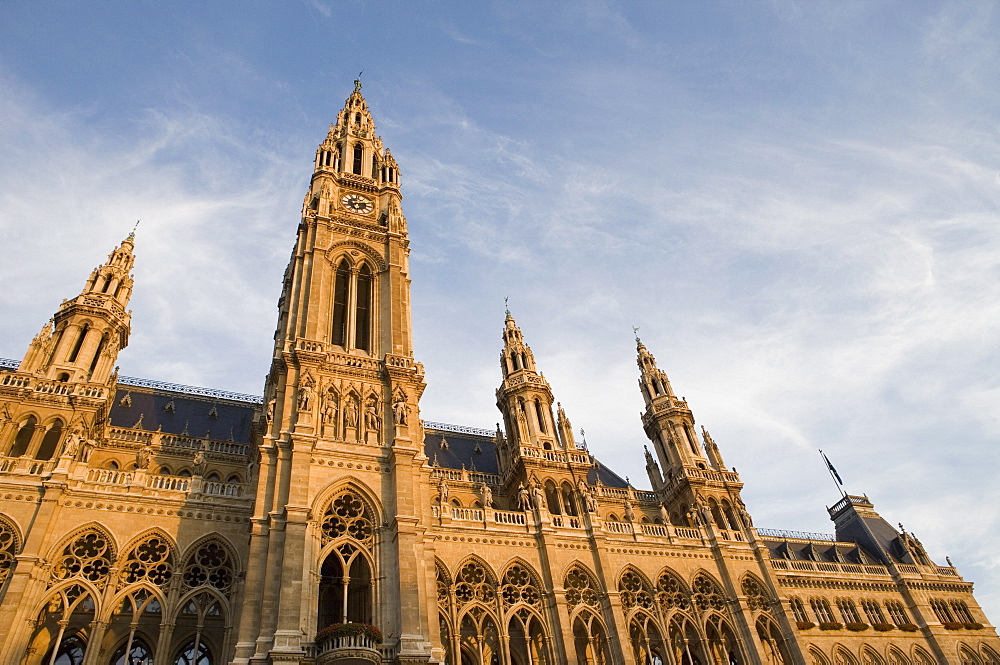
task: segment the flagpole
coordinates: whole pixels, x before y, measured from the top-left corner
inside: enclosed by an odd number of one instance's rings
[[[847,496],[846,492],[843,490],[841,481],[838,474],[832,464],[820,448],[819,451],[827,467],[829,473],[839,492],[846,498]]]

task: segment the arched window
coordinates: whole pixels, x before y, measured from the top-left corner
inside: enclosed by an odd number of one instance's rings
[[[70,353],[67,358],[67,362],[75,362],[89,330],[89,324],[85,323],[80,330],[79,335]]]
[[[197,644],[193,641],[189,641],[181,650],[173,661],[173,665],[214,665],[210,651],[207,645],[202,642]]]
[[[546,419],[544,415],[544,412],[539,399],[537,397],[534,401],[534,403],[537,419],[541,433],[547,433]]]
[[[364,264],[359,272],[357,280],[357,296],[355,338],[355,347],[366,352],[371,351],[371,342],[370,338],[371,328],[372,287],[373,281],[371,271],[367,264]]]
[[[358,175],[362,175],[362,166],[364,151],[364,146],[360,143],[356,143],[353,148],[353,167],[352,172]]]
[[[101,338],[95,351],[89,369],[89,373],[93,373],[95,370],[108,340],[108,334],[104,333]]]
[[[4,520],[0,519],[0,592],[2,592],[6,581],[16,564],[16,556],[20,550],[20,543],[17,533],[12,526]]]
[[[562,514],[560,503],[560,497],[559,492],[554,482],[550,479],[545,481],[545,485],[544,485],[548,511],[554,515],[558,515]]]
[[[331,340],[334,344],[347,348],[353,348],[370,353],[373,349],[373,327],[375,292],[375,276],[370,266],[364,262],[356,272],[345,257],[338,265],[334,278],[334,293],[332,331]]]
[[[15,436],[14,443],[8,454],[9,457],[19,457],[25,455],[33,437],[37,423],[37,419],[33,416],[29,416],[20,428]]]
[[[800,623],[810,623],[808,615],[807,615],[802,601],[796,597],[792,597],[789,602],[795,620]]]
[[[152,665],[153,661],[153,652],[141,637],[135,637],[131,640],[120,645],[115,651],[108,665]]]
[[[346,346],[347,338],[347,306],[349,295],[349,286],[351,275],[350,266],[345,258],[339,264],[336,271],[334,293],[333,324],[332,339],[333,343],[342,346]]]
[[[778,665],[786,665],[792,662],[791,656],[788,652],[784,639],[779,629],[775,623],[763,616],[758,619],[756,626],[758,637],[765,652],[764,662],[771,663]]]
[[[568,482],[564,481],[561,487],[561,497],[564,508],[567,515],[576,516],[578,513],[575,503],[574,495],[574,491],[572,487]]]
[[[40,446],[34,457],[39,460],[50,460],[55,453],[61,437],[63,428],[63,423],[57,419],[52,424],[46,432],[43,438]]]

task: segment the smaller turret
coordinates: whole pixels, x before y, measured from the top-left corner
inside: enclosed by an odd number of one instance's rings
[[[80,295],[71,300],[63,301],[59,310],[32,341],[18,370],[58,381],[81,383],[108,383],[119,351],[127,346],[130,329],[130,313],[125,310],[132,292],[133,282],[131,272],[135,259],[133,253],[135,236],[134,231],[110,253],[106,262],[91,272]]]

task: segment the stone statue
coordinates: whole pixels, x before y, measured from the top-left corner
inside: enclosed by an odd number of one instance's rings
[[[484,508],[493,508],[493,496],[491,488],[485,483],[481,483],[481,496]]]
[[[298,396],[297,407],[299,411],[309,411],[312,397],[312,387],[308,384],[301,387],[298,392]]]
[[[526,488],[522,482],[519,486],[518,497],[518,508],[523,511],[531,510],[531,499],[527,488]]]
[[[541,485],[536,483],[532,487],[533,500],[536,508],[541,509],[545,507],[546,505],[545,495]]]
[[[376,405],[370,402],[366,408],[365,417],[365,425],[367,429],[378,432],[381,426],[381,421],[376,411]]]
[[[265,422],[270,424],[273,420],[275,411],[276,403],[276,399],[272,397],[269,401],[267,407],[265,415]]]
[[[438,498],[441,505],[443,505],[447,503],[449,496],[449,488],[446,479],[442,476],[438,484]]]
[[[193,460],[193,474],[196,476],[203,476],[207,465],[205,454],[203,450],[198,450],[195,454]]]
[[[670,520],[668,511],[665,504],[661,503],[659,507],[660,517],[664,525],[670,524]]]
[[[403,425],[407,425],[407,416],[408,408],[404,400],[398,399],[393,405],[394,420],[396,424]]]
[[[326,396],[322,412],[324,431],[327,427],[331,428],[334,434],[336,434],[336,420],[338,412],[336,393],[328,392]]]
[[[72,431],[67,439],[63,452],[63,456],[73,458],[75,458],[80,449],[81,439],[79,433],[75,431]]]
[[[586,506],[588,512],[593,513],[598,513],[598,503],[595,494],[593,490],[588,489],[588,491],[585,496]]]
[[[624,514],[626,521],[631,522],[635,522],[635,516],[632,503],[629,499],[625,499],[624,504]]]
[[[148,467],[151,461],[151,448],[147,445],[141,448],[136,454],[136,470],[143,470]]]
[[[346,427],[356,427],[358,423],[358,407],[356,401],[353,399],[349,399],[346,409]]]

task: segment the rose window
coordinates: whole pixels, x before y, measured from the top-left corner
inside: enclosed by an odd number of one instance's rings
[[[725,606],[724,596],[721,589],[718,584],[703,574],[697,577],[692,586],[692,601],[699,610],[704,611],[711,609],[722,610]]]
[[[324,542],[347,536],[364,543],[371,543],[374,531],[373,522],[365,504],[357,494],[348,491],[341,494],[334,499],[324,515],[321,527]]]
[[[456,578],[455,593],[460,607],[468,603],[475,601],[487,603],[492,602],[495,598],[495,587],[490,576],[482,565],[475,560],[464,565]]]
[[[222,592],[226,592],[230,589],[235,577],[229,552],[220,544],[216,542],[208,542],[199,547],[197,551],[189,557],[184,570],[183,577],[184,584],[190,588],[196,588],[202,586],[210,586]]]
[[[574,567],[566,576],[564,584],[566,591],[567,604],[572,608],[582,604],[592,607],[598,607],[600,599],[596,584],[588,573],[579,567]]]
[[[62,554],[53,567],[53,580],[59,580],[77,578],[82,578],[101,585],[106,581],[114,557],[114,553],[106,536],[95,530],[88,530],[78,535],[64,550]]]
[[[747,576],[743,581],[742,586],[743,593],[746,597],[748,606],[751,611],[755,610],[770,611],[771,607],[769,596],[761,584],[756,578]]]
[[[0,520],[0,588],[2,588],[4,583],[12,570],[16,561],[14,557],[17,553],[18,547],[18,540],[14,531],[9,525]]]
[[[162,537],[153,536],[143,541],[131,550],[126,558],[126,562],[120,573],[119,587],[146,580],[157,586],[165,586],[172,576],[173,564],[173,558],[170,546]]]
[[[686,609],[690,603],[687,591],[683,583],[675,576],[669,573],[663,572],[657,581],[656,590],[656,598],[662,609],[666,610],[673,609]]]
[[[514,564],[508,568],[503,578],[501,588],[501,595],[506,606],[512,606],[519,603],[523,603],[533,606],[539,606],[541,596],[538,586],[531,572],[522,565]]]
[[[636,606],[646,609],[650,609],[653,604],[653,594],[647,582],[639,575],[631,570],[622,575],[619,585],[619,590],[621,594],[621,603],[626,610]]]

